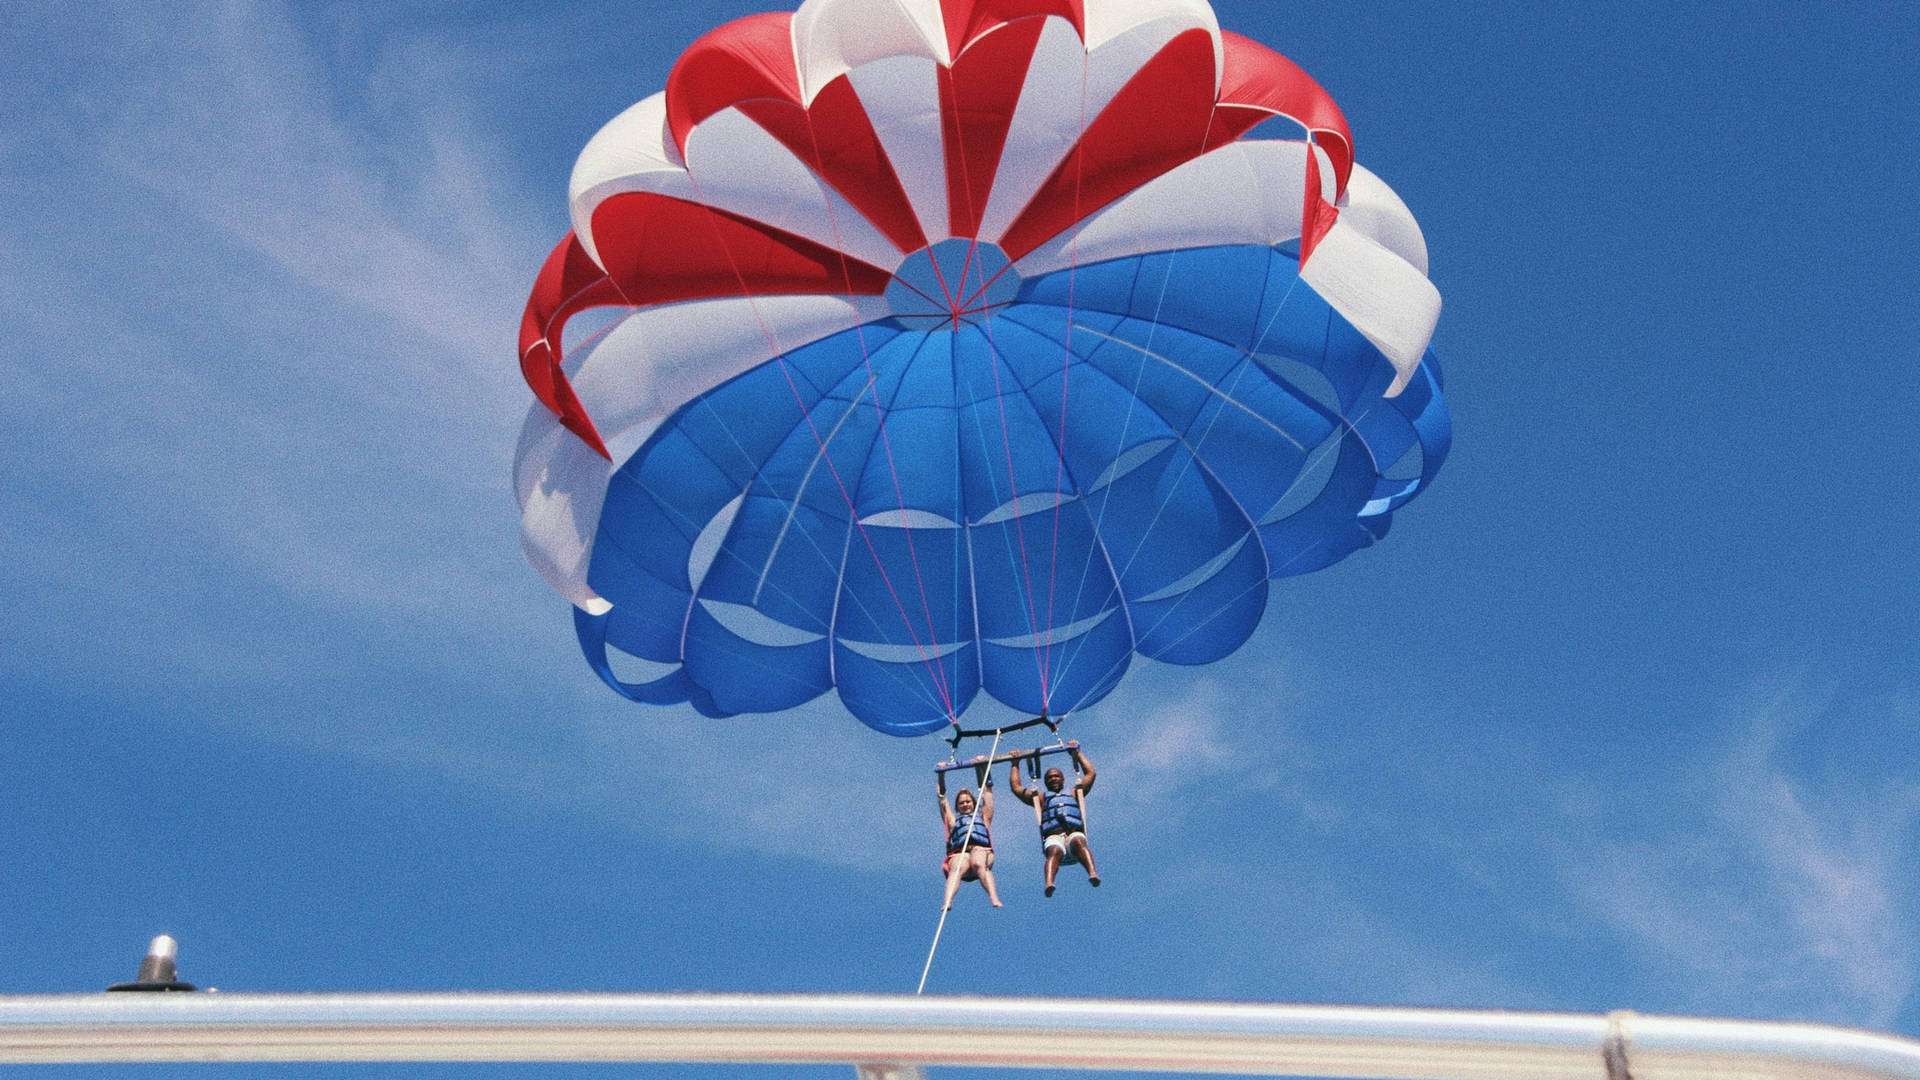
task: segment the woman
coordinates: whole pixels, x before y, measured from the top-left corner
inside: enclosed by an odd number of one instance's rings
[[[985,890],[993,907],[1002,907],[991,868],[994,860],[990,831],[993,815],[993,792],[990,778],[983,786],[983,792],[977,804],[973,792],[963,788],[954,796],[953,805],[949,807],[945,787],[945,776],[937,773],[937,786],[942,822],[946,832],[946,856],[941,866],[947,880],[942,910],[949,910],[962,881],[978,879]]]

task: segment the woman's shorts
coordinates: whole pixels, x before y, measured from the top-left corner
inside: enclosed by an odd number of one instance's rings
[[[943,877],[951,873],[951,862],[962,853],[957,852],[947,853],[943,859],[940,872]],[[963,875],[962,880],[967,881],[977,880],[978,872],[976,868],[969,867]],[[991,857],[992,847],[973,847],[968,849],[969,854],[976,851],[986,851]]]

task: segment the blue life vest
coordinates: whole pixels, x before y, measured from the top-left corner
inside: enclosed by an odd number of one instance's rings
[[[1084,831],[1084,825],[1078,800],[1072,787],[1068,786],[1057,792],[1046,790],[1041,791],[1041,831],[1043,836]]]
[[[949,853],[957,853],[965,849],[991,849],[991,842],[988,826],[980,817],[977,809],[963,816],[956,815],[954,822],[949,831],[947,849]]]

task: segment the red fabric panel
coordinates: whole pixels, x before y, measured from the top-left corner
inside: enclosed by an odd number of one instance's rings
[[[850,81],[842,75],[822,89],[809,109],[777,100],[763,99],[739,102],[740,110],[783,144],[888,237],[903,254],[915,251],[928,244],[911,204]]]
[[[1082,218],[1154,178],[1203,153],[1213,141],[1210,123],[1214,109],[1214,42],[1207,31],[1195,28],[1177,36],[1137,72],[1086,130],[1079,143],[1038,191],[999,243],[1010,259],[1020,258]]]
[[[950,229],[954,237],[975,237],[985,211],[1007,135],[1045,19],[1030,18],[1005,25],[977,40],[949,69],[941,71],[940,92],[947,174]]]
[[[651,193],[625,193],[609,197],[593,212],[592,229],[605,270],[629,302],[637,306],[693,299],[763,294],[877,295],[883,293],[891,277],[887,272],[806,239],[741,216],[672,197]]]
[[[561,335],[569,317],[588,308],[628,303],[617,287],[593,260],[572,232],[549,255],[537,277],[523,319],[520,337],[522,375],[539,400],[549,408],[565,426],[604,457],[609,453],[561,367]]]
[[[1313,134],[1315,142],[1327,152],[1336,172],[1336,192],[1344,193],[1352,171],[1354,156],[1352,136],[1343,113],[1327,91],[1295,63],[1284,56],[1244,36],[1222,30],[1224,57],[1220,97],[1223,114],[1232,106],[1242,106],[1292,118]]]
[[[976,40],[999,25],[1029,16],[1057,15],[1067,19],[1085,40],[1083,0],[941,0],[950,55],[957,58]]]
[[[1309,146],[1307,158],[1299,263],[1304,266],[1319,243],[1333,227],[1338,217],[1338,209],[1324,198],[1323,183],[1318,163],[1318,157]]]
[[[731,21],[699,38],[678,60],[668,78],[665,94],[669,128],[683,156],[690,131],[701,121],[732,105],[756,98],[771,98],[800,103],[799,79],[793,54],[790,13],[762,13]]]

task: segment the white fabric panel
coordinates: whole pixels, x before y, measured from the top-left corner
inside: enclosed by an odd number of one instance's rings
[[[1321,241],[1301,271],[1301,278],[1385,355],[1398,373],[1384,396],[1395,397],[1403,390],[1418,367],[1433,334],[1441,309],[1441,295],[1428,279],[1408,261],[1346,222],[1343,216]]]
[[[515,462],[515,489],[522,511],[522,542],[526,557],[559,594],[593,614],[609,608],[585,583],[606,485],[616,462],[623,462],[663,420],[687,402],[772,356],[886,314],[883,299],[863,297],[853,304],[841,297],[772,296],[698,301],[640,309],[627,316],[591,345],[572,376],[574,388],[614,455],[610,463],[561,426],[544,405],[534,403],[525,421]]]
[[[597,262],[597,249],[590,230],[592,213],[608,196],[625,192],[657,192],[692,199],[692,190],[667,126],[664,93],[657,93],[628,108],[599,130],[577,158],[569,183],[569,209],[575,233]]]
[[[1255,140],[1228,144],[1159,177],[1088,218],[1080,230],[1063,233],[1015,264],[1023,278],[1130,255],[1227,244],[1278,244],[1300,236],[1304,189],[1306,144],[1297,141]],[[1375,175],[1356,166],[1347,206],[1307,263],[1300,276],[1391,360],[1398,374],[1386,396],[1396,396],[1409,381],[1429,343],[1441,309],[1440,294],[1424,275],[1425,246],[1416,221],[1392,189]],[[1322,157],[1322,180],[1332,176]]]
[[[922,228],[931,243],[947,238],[950,232],[947,184],[939,93],[939,65],[929,57],[902,55],[863,65],[849,72],[849,79],[870,120]]]
[[[1366,169],[1356,165],[1350,178],[1346,197],[1340,208],[1342,219],[1402,258],[1424,275],[1429,273],[1428,253],[1423,234],[1414,216],[1397,194],[1386,183]]]
[[[592,614],[603,614],[612,607],[587,586],[587,574],[611,465],[558,422],[545,406],[535,401],[526,418],[515,463],[516,492],[521,509],[522,550],[527,560],[562,597]]]
[[[1154,24],[1164,24],[1162,43],[1179,33],[1196,28],[1206,29],[1214,41],[1216,91],[1224,59],[1224,46],[1217,18],[1208,0],[1086,0],[1084,7],[1088,52],[1096,52],[1125,36],[1130,36]]]
[[[892,56],[917,55],[950,65],[944,22],[939,0],[805,0],[793,17],[792,31],[803,102],[810,104],[821,89],[837,77],[865,63]]]
[[[1130,79],[1175,36],[1198,27],[1211,29],[1218,43],[1218,31],[1209,11],[1204,21],[1179,13],[1124,28],[1089,53],[1066,21],[1049,18],[1036,51],[1014,115],[979,235],[997,243],[1080,138],[1086,125],[1095,120]],[[1089,2],[1087,18],[1092,21],[1094,4]]]
[[[980,237],[995,240],[1002,236],[1080,137],[1085,122],[1089,122],[1119,88],[1115,83],[1104,100],[1089,98],[1082,109],[1083,82],[1091,95],[1091,79],[1083,77],[1089,63],[1083,43],[1070,22],[1051,16],[1046,21],[1027,72],[982,219]]]
[[[1016,271],[1024,278],[1065,268],[1150,252],[1233,244],[1276,245],[1300,236],[1305,172],[1305,143],[1277,141],[1232,142],[1158,177],[1089,217],[1077,233],[1069,229],[1017,262]]]
[[[573,378],[574,389],[599,431],[610,444],[628,428],[667,416],[691,399],[777,354],[888,314],[882,297],[788,296],[764,296],[691,301],[639,309],[595,343]]]
[[[700,123],[688,137],[686,154],[698,202],[731,211],[830,247],[890,272],[905,257],[893,243],[778,140],[736,108],[728,108]]]

